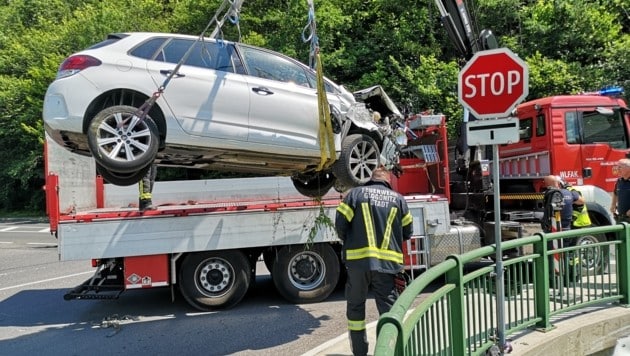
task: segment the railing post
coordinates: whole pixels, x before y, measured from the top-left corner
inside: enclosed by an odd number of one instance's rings
[[[534,259],[535,273],[535,284],[534,282],[535,300],[536,316],[541,318],[542,320],[537,323],[536,326],[543,331],[547,331],[553,328],[550,321],[550,305],[549,286],[550,272],[547,237],[545,233],[536,233],[540,238],[533,246],[535,254],[539,255]]]
[[[465,322],[466,318],[465,311],[464,290],[463,279],[463,265],[457,255],[451,255],[446,258],[449,259],[453,259],[456,263],[456,268],[451,269],[446,272],[445,276],[447,284],[453,284],[456,288],[450,292],[450,306],[448,316],[448,323],[452,328],[452,334],[453,346],[452,355],[466,355],[466,335]]]
[[[630,274],[629,270],[630,266],[629,260],[630,256],[630,225],[624,222],[622,223],[624,229],[616,234],[617,238],[621,240],[621,244],[618,245],[617,256],[618,269],[617,284],[618,282],[619,293],[622,297],[620,303],[626,307],[630,307]],[[612,274],[612,271],[608,272]]]

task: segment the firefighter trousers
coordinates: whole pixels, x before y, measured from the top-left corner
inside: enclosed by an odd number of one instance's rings
[[[351,346],[354,356],[367,355],[368,350],[368,346],[365,317],[365,308],[368,290],[371,286],[374,295],[377,308],[380,315],[390,310],[396,299],[396,294],[394,291],[394,274],[383,273],[375,271],[368,271],[360,269],[347,268],[347,279],[345,288],[345,292],[347,303],[347,309],[346,314],[348,321],[348,327]]]
[[[152,192],[157,173],[157,167],[155,164],[151,164],[149,171],[145,175],[139,182],[139,200],[152,200]]]

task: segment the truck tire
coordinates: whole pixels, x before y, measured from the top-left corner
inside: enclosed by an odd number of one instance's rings
[[[588,245],[607,241],[605,235],[600,234],[594,235],[589,234],[578,237],[575,245],[584,247],[580,250],[581,276],[598,274],[603,272],[607,269],[609,248],[605,247],[596,247],[588,248]],[[597,226],[595,223],[591,226]]]
[[[250,266],[247,258],[242,252],[233,250],[216,251],[192,253],[186,256],[182,262],[179,272],[179,288],[184,298],[189,304],[197,309],[204,311],[215,309],[233,307],[242,300],[248,290],[250,283]]]
[[[160,141],[159,136],[159,131],[154,121],[148,115],[140,122],[136,116],[137,108],[131,106],[119,105],[106,108],[92,118],[88,128],[87,137],[90,150],[96,162],[109,171],[123,173],[135,173],[154,161],[158,151]],[[125,125],[118,127],[123,121]]]
[[[330,244],[323,243],[314,245],[307,249],[303,246],[285,246],[279,249],[273,265],[271,276],[277,290],[285,299],[294,304],[320,302],[327,298],[334,290],[339,279],[340,269],[339,259]]]

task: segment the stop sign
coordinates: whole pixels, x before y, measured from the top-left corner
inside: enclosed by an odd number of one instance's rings
[[[528,95],[528,65],[507,48],[496,49],[477,52],[458,74],[458,97],[461,104],[468,109],[476,118],[493,118],[509,116],[514,107]]]

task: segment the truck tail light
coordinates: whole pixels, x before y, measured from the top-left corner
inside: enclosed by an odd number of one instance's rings
[[[59,79],[71,76],[87,68],[101,65],[103,63],[98,59],[88,55],[76,55],[67,58],[60,66],[55,79]]]

